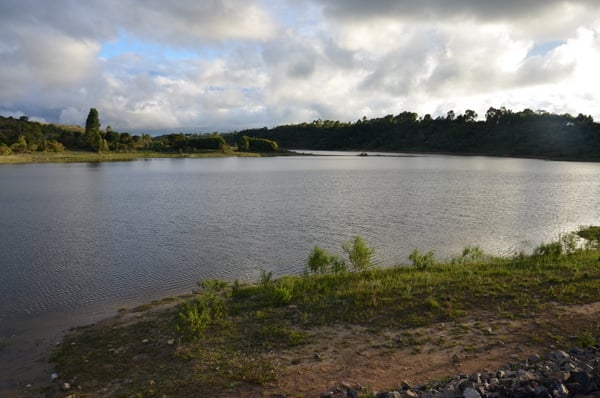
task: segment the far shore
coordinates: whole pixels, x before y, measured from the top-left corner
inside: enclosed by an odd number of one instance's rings
[[[0,164],[48,163],[97,162],[124,161],[128,161],[140,159],[163,158],[205,158],[228,157],[258,157],[263,156],[259,153],[224,151],[209,151],[193,153],[181,153],[165,152],[143,151],[119,152],[106,152],[100,153],[85,151],[69,151],[60,152],[33,152],[18,154],[13,154],[0,156]]]

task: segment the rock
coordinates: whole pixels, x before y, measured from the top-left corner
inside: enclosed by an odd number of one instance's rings
[[[64,383],[63,383],[62,387],[63,391],[67,391],[71,389],[71,387],[70,383],[66,382]]]
[[[359,396],[359,394],[357,390],[353,388],[348,388],[346,392],[346,396],[349,398],[358,398]]]
[[[174,345],[175,343],[175,339],[169,339],[167,342],[168,345]]]
[[[585,385],[589,384],[592,378],[591,375],[586,372],[582,371],[578,371],[580,372],[571,372],[567,382],[572,383],[578,383],[584,385]]]
[[[481,383],[481,378],[480,380],[481,374],[477,373],[474,373],[469,376],[469,380],[473,382],[478,384]]]
[[[144,339],[143,338],[142,343],[145,344],[149,343],[149,339]]]
[[[58,374],[56,373],[52,373],[51,376],[51,380],[54,381],[57,379],[58,379]]]
[[[324,392],[320,394],[320,398],[333,398],[334,396],[333,392],[331,391],[327,391],[329,392]]]
[[[409,398],[500,398],[504,397],[533,398],[600,398],[600,345],[585,349],[573,350],[568,353],[564,351],[555,351],[548,355],[547,361],[535,354],[530,356],[526,360],[505,365],[496,371],[486,371],[482,374],[478,373],[458,375],[448,379],[444,383],[429,384],[413,386],[405,381],[401,382],[398,391],[393,391],[373,393],[373,396],[380,398],[396,397]]]
[[[531,362],[538,362],[542,359],[541,358],[538,354],[534,354],[530,356],[529,355],[528,361]]]
[[[565,360],[570,358],[570,355],[564,351],[560,350],[559,350],[550,354],[551,360]]]
[[[397,391],[386,391],[388,392],[383,392],[376,395],[377,398],[402,398],[402,395]]]
[[[463,397],[466,398],[481,398],[481,396],[479,392],[473,388],[471,387],[467,387],[463,392]]]

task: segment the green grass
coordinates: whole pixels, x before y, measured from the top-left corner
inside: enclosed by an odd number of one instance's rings
[[[376,332],[388,328],[407,331],[414,327],[434,325],[439,322],[456,322],[449,337],[463,335],[470,327],[461,328],[461,317],[477,317],[486,321],[475,323],[474,328],[486,334],[487,326],[500,319],[515,319],[544,311],[551,304],[583,304],[600,301],[600,251],[588,249],[565,254],[548,253],[507,259],[482,256],[476,251],[467,251],[468,261],[454,261],[444,264],[432,262],[423,267],[406,266],[350,273],[291,276],[275,279],[265,272],[257,284],[242,284],[211,280],[200,283],[201,291],[168,309],[143,313],[140,321],[78,329],[67,336],[52,358],[61,380],[80,386],[82,394],[108,388],[111,396],[162,396],[195,395],[206,396],[224,394],[233,387],[252,388],[276,382],[279,370],[269,355],[273,350],[285,350],[304,345],[316,337],[310,332],[316,327],[326,325],[363,326]],[[396,345],[412,347],[415,353],[421,352],[423,344],[432,344],[425,337],[406,332]],[[549,336],[550,331],[539,329],[531,341],[564,341],[560,335]],[[592,331],[580,331],[579,339],[582,345],[596,341],[600,326]],[[444,345],[451,346],[453,341],[442,341]]]

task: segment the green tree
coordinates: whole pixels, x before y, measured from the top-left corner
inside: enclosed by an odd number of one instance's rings
[[[363,238],[359,236],[355,236],[353,240],[349,241],[343,243],[342,248],[344,252],[348,254],[350,265],[351,263],[355,271],[363,271],[367,269],[371,266],[371,257],[375,251],[373,248],[369,248]]]
[[[248,136],[244,135],[239,139],[238,146],[238,150],[241,151],[248,151],[250,147],[250,139]]]
[[[96,108],[91,108],[89,112],[86,120],[85,129],[85,134],[88,135],[92,133],[99,132],[101,126],[99,118],[99,114]]]
[[[89,112],[86,120],[85,129],[85,141],[88,147],[95,151],[100,152],[107,146],[105,141],[100,132],[100,125],[99,114],[96,108],[91,108]]]
[[[6,144],[2,143],[0,145],[0,155],[9,155],[13,152],[12,151]]]
[[[26,139],[24,135],[21,135],[18,137],[18,141],[11,146],[12,151],[19,153],[23,153],[27,151],[28,149],[28,144]]]
[[[326,273],[329,269],[330,263],[332,262],[333,258],[330,254],[318,245],[314,247],[312,252],[308,258],[307,262],[308,268],[311,272],[316,273]]]

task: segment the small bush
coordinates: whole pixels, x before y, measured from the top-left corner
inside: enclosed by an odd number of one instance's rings
[[[328,272],[333,258],[330,254],[318,245],[314,247],[312,252],[308,258],[307,262],[308,270],[313,273],[324,273]]]
[[[293,296],[291,290],[284,286],[271,286],[267,291],[266,298],[269,305],[276,306],[282,306],[287,304],[291,301]]]
[[[600,248],[600,226],[588,226],[590,227],[581,228],[576,234],[580,237],[586,240],[592,248]]]
[[[578,345],[582,348],[587,348],[592,347],[596,345],[596,340],[592,334],[591,332],[587,331],[578,336]]]
[[[424,254],[422,254],[416,249],[409,255],[409,259],[414,267],[420,270],[423,270],[432,266],[435,264],[433,251],[430,251]]]
[[[182,304],[179,309],[178,314],[177,330],[184,333],[189,337],[194,338],[201,337],[208,327],[226,320],[228,313],[226,304],[222,298],[210,291],[207,291],[194,300]]]
[[[544,259],[556,259],[562,255],[563,249],[561,242],[553,242],[551,243],[547,243],[539,245],[534,251],[534,256],[543,258]]]
[[[347,267],[344,261],[339,260],[337,256],[331,255],[328,252],[317,245],[314,248],[307,260],[307,270],[313,273],[332,273],[339,274],[347,271]]]
[[[0,143],[0,155],[6,156],[11,154],[12,152],[11,148],[9,148],[6,144],[2,143],[1,145]]]
[[[460,257],[453,258],[451,261],[452,264],[472,264],[481,262],[486,261],[487,257],[481,249],[477,246],[468,246],[464,248]]]
[[[344,252],[348,254],[350,265],[351,263],[355,271],[363,271],[367,269],[371,266],[371,257],[375,251],[373,248],[369,248],[363,238],[359,236],[355,236],[353,240],[349,241],[343,243],[342,248]]]

